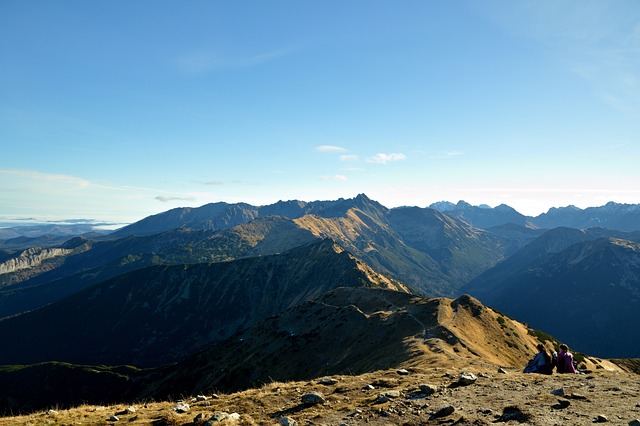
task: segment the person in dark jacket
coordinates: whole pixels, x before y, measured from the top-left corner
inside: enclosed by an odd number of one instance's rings
[[[558,373],[571,373],[576,374],[576,369],[574,365],[573,355],[568,351],[568,346],[562,343],[559,347],[559,350],[557,360],[557,369]]]

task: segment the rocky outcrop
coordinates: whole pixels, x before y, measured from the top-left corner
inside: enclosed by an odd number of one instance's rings
[[[44,261],[52,258],[66,255],[72,252],[72,249],[58,248],[43,248],[35,247],[23,251],[17,256],[0,263],[0,274],[6,274],[30,268],[34,268],[40,265]]]

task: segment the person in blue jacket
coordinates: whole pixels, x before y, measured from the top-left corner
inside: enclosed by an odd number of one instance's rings
[[[549,369],[551,358],[543,344],[537,344],[538,353],[527,364],[524,370],[524,373],[531,373],[548,374],[550,373]]]

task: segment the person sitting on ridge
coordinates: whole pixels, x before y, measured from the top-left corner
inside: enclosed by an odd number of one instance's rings
[[[571,373],[576,374],[576,369],[574,365],[573,359],[573,355],[568,351],[568,346],[562,343],[559,347],[557,362],[557,369],[558,373]]]
[[[524,370],[524,373],[529,373],[550,374],[549,363],[550,365],[551,358],[542,344],[537,345],[538,352],[533,359],[528,362]]]

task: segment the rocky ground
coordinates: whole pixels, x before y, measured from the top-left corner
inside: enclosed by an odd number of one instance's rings
[[[196,396],[169,402],[146,402],[109,407],[83,406],[68,410],[51,410],[24,416],[0,418],[0,425],[194,425],[206,424],[271,425],[486,425],[496,423],[546,425],[583,425],[601,422],[618,425],[640,424],[640,375],[602,370],[597,370],[586,374],[545,376],[524,374],[515,370],[471,364],[462,368],[427,367],[373,372],[359,376],[337,376],[306,382],[272,383],[239,393]]]

